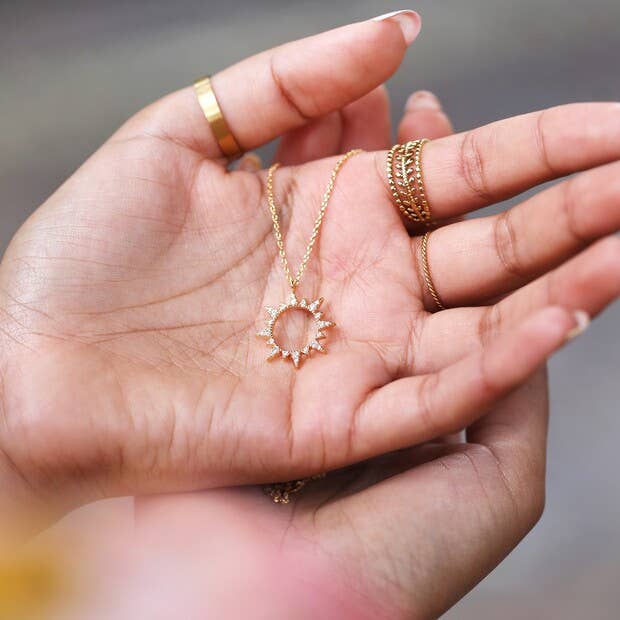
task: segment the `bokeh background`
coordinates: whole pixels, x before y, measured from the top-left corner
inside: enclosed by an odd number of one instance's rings
[[[423,16],[424,28],[400,72],[389,82],[394,116],[399,115],[408,95],[415,89],[431,89],[440,96],[459,131],[502,117],[567,102],[586,100],[620,100],[620,1],[614,0],[421,0],[413,4],[374,0],[105,0],[0,0],[0,249],[4,248],[20,223],[128,116],[151,100],[245,56],[284,41],[399,8],[416,8]],[[619,472],[620,401],[620,308],[617,304],[583,337],[552,362],[552,408],[548,505],[542,521],[518,549],[473,592],[444,617],[449,620],[520,619],[605,620],[620,618],[620,497]]]

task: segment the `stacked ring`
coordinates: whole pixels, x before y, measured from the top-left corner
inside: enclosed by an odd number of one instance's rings
[[[419,139],[402,144],[396,144],[389,150],[387,158],[387,176],[390,189],[394,200],[402,214],[412,222],[430,225],[432,220],[430,207],[425,188],[422,167],[422,155],[424,147],[429,141],[428,139]],[[426,286],[438,310],[444,310],[445,306],[435,288],[430,272],[428,256],[429,230],[423,236],[421,246],[422,269]]]
[[[387,157],[387,175],[389,186],[396,204],[405,217],[416,223],[429,223],[431,219],[431,213],[425,190],[421,162],[423,147],[429,142],[428,138],[408,142],[404,145],[398,144],[393,146]]]

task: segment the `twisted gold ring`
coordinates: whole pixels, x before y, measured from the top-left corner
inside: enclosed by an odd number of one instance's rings
[[[445,310],[446,308],[442,302],[436,290],[431,277],[428,256],[428,243],[430,236],[430,231],[427,231],[422,238],[421,251],[423,273],[426,285],[430,294],[439,310]]]

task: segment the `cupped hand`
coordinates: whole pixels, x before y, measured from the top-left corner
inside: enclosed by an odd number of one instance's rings
[[[1,462],[15,489],[56,502],[61,495],[69,505],[112,494],[153,492],[284,479],[329,470],[464,428],[522,382],[563,344],[576,323],[572,308],[596,314],[616,297],[620,288],[619,245],[614,238],[583,248],[618,229],[617,170],[620,107],[613,103],[569,106],[519,117],[427,145],[424,157],[427,190],[435,218],[446,221],[544,182],[582,169],[593,169],[544,192],[500,216],[451,224],[432,233],[429,259],[435,285],[447,306],[467,306],[435,314],[420,273],[419,237],[410,237],[391,201],[385,178],[385,135],[358,113],[350,118],[369,126],[363,142],[347,144],[345,116],[332,113],[372,92],[396,70],[419,25],[415,14],[390,19],[356,24],[269,51],[217,74],[212,81],[227,119],[241,146],[248,151],[286,132],[281,159],[294,165],[313,149],[311,125],[326,116],[342,126],[331,151],[357,145],[371,151],[353,158],[340,173],[318,244],[298,293],[305,298],[325,297],[325,314],[338,325],[327,341],[328,355],[310,358],[299,371],[286,362],[265,363],[268,348],[255,334],[265,321],[264,306],[281,303],[288,295],[265,202],[265,173],[227,172],[191,88],[166,97],[133,117],[29,219],[10,244],[1,266],[3,356]],[[300,260],[335,158],[281,168],[274,188],[282,211],[286,249],[294,266]]]
[[[166,566],[167,589],[153,595],[163,604],[193,618],[212,616],[224,618],[262,617],[280,619],[430,620],[441,616],[495,567],[525,535],[541,515],[544,503],[546,437],[548,404],[545,372],[541,371],[468,430],[466,443],[432,442],[368,461],[309,484],[289,506],[275,505],[258,489],[243,487],[142,499],[138,501],[134,552],[149,566]]]

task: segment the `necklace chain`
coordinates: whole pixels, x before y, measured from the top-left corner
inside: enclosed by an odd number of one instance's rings
[[[314,350],[325,351],[318,342],[318,338],[325,338],[325,334],[321,330],[334,324],[324,320],[321,312],[316,312],[323,299],[319,299],[309,304],[305,298],[298,303],[294,292],[305,271],[315,244],[320,232],[322,224],[335,184],[338,173],[348,159],[361,152],[361,148],[348,152],[339,159],[332,171],[328,184],[321,201],[320,209],[314,224],[310,238],[295,277],[291,273],[284,245],[274,193],[274,175],[279,166],[278,162],[271,166],[268,172],[267,183],[267,199],[273,223],[273,229],[281,261],[289,284],[293,293],[294,307],[300,307],[313,314],[318,324],[318,331],[315,340],[303,350],[290,352],[282,350],[274,340],[273,331],[273,325],[282,309],[266,308],[272,318],[267,328],[258,334],[271,339],[267,342],[274,347],[269,359],[277,355],[292,359],[296,368],[302,356],[307,355]],[[310,478],[306,478],[283,483],[276,483],[265,487],[265,491],[275,503],[287,504],[295,494],[299,493],[310,481],[323,477],[323,473]],[[284,311],[292,306],[284,304]]]
[[[335,186],[337,175],[347,160],[361,152],[361,148],[350,151],[339,159],[331,173],[330,178],[322,199],[318,215],[315,221],[310,238],[295,277],[294,278],[291,272],[285,250],[273,188],[275,171],[279,168],[280,164],[276,163],[271,166],[268,172],[267,183],[267,197],[273,223],[273,229],[281,261],[290,287],[294,291],[299,284],[304,273],[320,231],[327,207]]]

